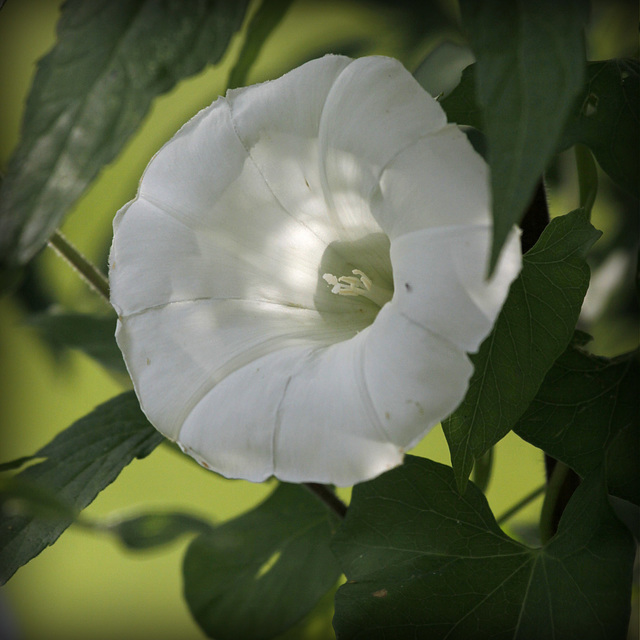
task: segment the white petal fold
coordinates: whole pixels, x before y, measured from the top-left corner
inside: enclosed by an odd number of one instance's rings
[[[473,369],[467,354],[476,351],[492,327],[521,264],[518,232],[511,233],[492,279],[484,280],[492,235],[487,166],[457,127],[447,124],[443,110],[397,61],[379,56],[354,60],[337,55],[309,62],[274,81],[231,91],[195,116],[153,158],[143,175],[137,196],[116,215],[110,262],[111,301],[119,316],[116,336],[143,410],[155,427],[206,467],[230,477],[261,481],[273,475],[285,481],[350,485],[373,477],[401,463],[405,452],[461,402]]]

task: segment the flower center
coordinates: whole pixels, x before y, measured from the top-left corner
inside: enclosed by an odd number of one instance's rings
[[[344,276],[336,277],[335,275],[328,273],[323,274],[323,278],[328,284],[332,286],[331,292],[338,295],[349,296],[362,296],[372,301],[381,308],[392,298],[393,292],[383,287],[375,285],[369,277],[362,271],[355,268],[352,272],[353,276]]]

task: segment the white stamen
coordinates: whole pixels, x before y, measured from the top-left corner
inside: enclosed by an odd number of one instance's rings
[[[349,296],[362,296],[372,301],[381,307],[392,298],[393,292],[381,287],[375,286],[370,278],[362,271],[358,269],[352,270],[353,276],[346,276],[336,277],[335,275],[328,273],[323,274],[323,278],[328,284],[332,286],[331,292],[338,295]]]

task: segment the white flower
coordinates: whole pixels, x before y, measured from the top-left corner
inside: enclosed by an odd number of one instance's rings
[[[117,337],[142,407],[157,429],[205,466],[227,476],[259,481],[273,475],[287,482],[311,481],[345,486],[368,479],[401,463],[405,452],[454,409],[465,395],[472,367],[466,354],[475,351],[489,331],[522,264],[517,233],[512,233],[492,280],[485,281],[491,230],[487,167],[455,125],[448,125],[442,109],[397,61],[377,56],[353,60],[340,56],[327,56],[301,66],[277,80],[229,92],[194,117],[154,157],[144,173],[137,197],[116,215],[110,264],[111,300],[119,315]]]

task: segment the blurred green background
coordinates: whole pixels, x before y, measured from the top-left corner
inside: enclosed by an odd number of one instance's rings
[[[182,599],[181,562],[186,540],[160,550],[134,554],[107,537],[71,528],[51,547],[19,571],[0,592],[0,614],[12,619],[24,640],[63,638],[128,639],[147,637],[193,639],[204,637],[191,618]],[[78,418],[126,388],[126,381],[114,379],[86,356],[76,352],[54,353],[25,322],[25,310],[15,299],[0,298],[0,461],[31,454]],[[142,127],[115,162],[107,168],[70,213],[62,230],[92,260],[104,267],[109,247],[112,217],[134,195],[139,177],[152,155],[190,117],[225,91],[226,81],[243,38],[241,33],[220,65],[187,80],[155,102]],[[296,2],[264,49],[250,75],[249,83],[275,77],[306,59],[328,52],[392,54],[413,69],[434,41],[424,40],[407,49],[407,24],[398,12],[382,7],[383,3],[315,2]],[[149,458],[132,463],[90,506],[86,513],[99,519],[154,508],[179,508],[219,522],[241,513],[264,499],[273,485],[224,480],[166,447],[159,447]],[[53,46],[60,3],[50,0],[10,0],[0,12],[0,168],[5,167],[18,138],[23,107],[38,60]],[[497,516],[544,481],[543,459],[540,452],[511,434],[498,445],[488,499]],[[46,293],[67,310],[102,311],[101,303],[51,250],[44,250],[34,265]],[[631,3],[601,3],[598,30],[591,35],[592,57],[618,56],[620,47],[633,47]],[[569,156],[560,159],[552,183],[551,202],[553,213],[564,213],[578,206],[575,181]],[[443,434],[438,427],[413,452],[446,463],[450,462]],[[290,634],[291,638],[331,638],[330,617],[325,609],[317,619]],[[616,229],[615,202],[600,196],[595,214],[596,226]],[[511,532],[521,532],[538,518],[540,499],[509,523]],[[616,351],[621,347],[619,339],[609,343],[611,324],[598,329],[605,350]]]

